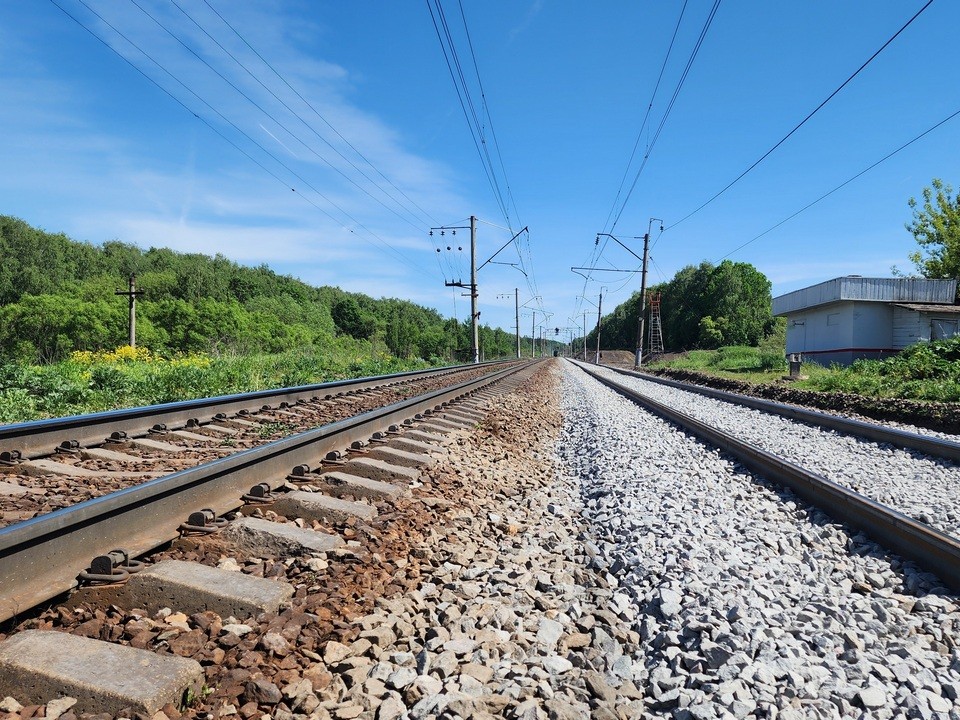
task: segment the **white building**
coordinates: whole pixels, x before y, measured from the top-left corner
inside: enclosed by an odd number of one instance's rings
[[[801,353],[804,360],[827,365],[832,363],[849,364],[858,358],[878,358],[888,356],[916,342],[951,337],[958,334],[960,306],[955,304],[957,280],[936,280],[912,278],[871,278],[847,275],[773,298],[773,315],[787,317],[786,354]]]

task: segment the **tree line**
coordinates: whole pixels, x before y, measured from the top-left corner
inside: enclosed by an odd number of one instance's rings
[[[244,267],[222,256],[175,252],[165,248],[144,249],[117,240],[94,245],[33,227],[18,218],[0,215],[0,353],[5,359],[33,363],[57,362],[76,350],[104,350],[127,344],[128,310],[126,299],[114,293],[127,288],[128,277],[135,274],[137,289],[144,293],[137,303],[137,342],[155,353],[167,355],[198,353],[274,353],[297,347],[356,347],[358,351],[385,352],[401,358],[419,358],[435,364],[468,359],[471,333],[469,322],[446,318],[433,310],[401,299],[378,299],[330,286],[313,287],[290,276],[277,274],[266,266]],[[514,356],[516,349],[515,335],[496,327],[480,326],[480,346],[485,359]]]
[[[777,324],[771,310],[771,282],[751,264],[726,260],[717,265],[707,261],[684,267],[670,281],[652,286],[648,292],[661,294],[661,323],[665,350],[676,351],[699,348],[708,349],[731,345],[755,346],[774,331]],[[600,349],[633,349],[636,345],[637,321],[640,309],[640,295],[638,291],[602,319],[600,334]],[[587,335],[587,347],[596,348],[597,331],[596,327]],[[649,322],[649,301],[645,325],[644,347],[648,346]]]

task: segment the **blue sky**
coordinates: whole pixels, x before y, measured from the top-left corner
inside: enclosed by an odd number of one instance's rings
[[[960,186],[960,117],[949,122],[792,220],[732,252],[960,109],[956,68],[960,2],[937,0],[821,110],[749,174],[696,214],[678,223],[768,151],[851,75],[925,4],[923,0],[721,2],[659,135],[652,141],[714,4],[705,0],[642,2],[574,2],[570,0],[463,0],[469,43],[459,2],[441,0],[506,204],[506,218],[488,180],[449,73],[427,2],[264,0],[36,0],[0,4],[0,212],[94,243],[112,240],[211,254],[372,295],[408,298],[465,320],[470,302],[446,282],[469,279],[468,233],[428,236],[430,226],[464,225],[471,214],[479,217],[478,261],[486,260],[524,226],[530,229],[502,251],[479,275],[481,321],[512,330],[515,286],[524,305],[552,313],[548,327],[570,327],[594,306],[603,287],[605,311],[639,288],[639,275],[593,272],[589,281],[569,270],[572,265],[637,270],[638,261],[614,242],[594,244],[598,232],[611,232],[636,252],[653,217],[652,244],[651,283],[669,279],[684,265],[729,258],[751,263],[772,280],[774,295],[844,274],[888,276],[893,264],[910,271],[909,200],[935,177]],[[683,16],[656,95],[652,95],[683,7]],[[615,203],[624,173],[634,192]],[[532,319],[526,309],[520,327],[528,334]],[[635,143],[639,155],[626,171]]]

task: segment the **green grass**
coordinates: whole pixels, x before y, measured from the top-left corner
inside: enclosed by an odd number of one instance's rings
[[[140,349],[121,348],[110,353],[75,353],[69,361],[42,366],[0,361],[0,424],[5,424],[88,413],[272,388],[311,384],[346,378],[385,374],[426,367],[424,361],[399,359],[360,348],[334,349],[324,353],[309,349],[274,355],[230,356],[213,357],[202,355],[173,358],[157,358]]]
[[[872,397],[899,398],[944,402],[960,402],[960,337],[948,340],[919,343],[908,348],[897,355],[881,360],[859,360],[848,367],[832,366],[828,368],[806,361],[801,368],[805,379],[794,381],[794,386],[801,389],[852,393]],[[755,348],[732,346],[711,350],[694,350],[675,360],[655,364],[650,367],[692,370],[753,383],[768,383],[780,381],[787,370],[783,355],[770,347]]]

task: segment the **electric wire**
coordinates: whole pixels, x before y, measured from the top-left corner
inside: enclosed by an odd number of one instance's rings
[[[292,85],[219,11],[210,4],[209,0],[202,1],[236,37],[302,102],[320,120],[349,148],[378,175],[408,202],[422,214],[420,215],[434,225],[439,224],[430,214],[400,188],[345,137],[317,110],[315,106]],[[335,148],[331,146],[337,154],[366,177],[366,175]],[[328,141],[317,134],[324,142]],[[298,115],[302,122],[306,122]]]
[[[422,231],[422,226],[415,224],[379,199],[311,147],[307,143],[243,90],[212,65],[139,3],[138,0],[128,0],[189,53],[268,118],[302,146],[347,181],[374,201],[418,231]],[[171,0],[175,6],[200,28],[203,32],[243,69],[256,79],[236,58],[213,38],[177,5],[175,1]]]
[[[691,212],[666,229],[672,229],[699,212],[717,199],[755,168],[804,125],[877,57],[931,5],[934,0],[928,0],[925,4],[893,35],[877,50],[852,74],[832,92],[813,110],[780,140],[732,181],[709,199]]]
[[[520,224],[519,213],[514,202],[503,159],[489,107],[481,78],[472,40],[467,23],[462,0],[458,0],[461,17],[481,97],[482,106],[489,125],[490,133],[499,162],[507,193],[507,200],[504,204],[508,211],[511,202],[517,215],[517,222]],[[514,231],[508,213],[506,219],[512,235]]]
[[[604,232],[606,232],[612,216],[616,209],[627,178],[652,110],[663,76],[674,46],[687,6],[689,0],[684,0],[679,17],[676,24],[653,91],[645,113],[634,145],[619,185],[616,196],[604,224]]]
[[[864,169],[829,191],[748,241],[742,244],[722,257],[721,261],[727,258],[791,220],[870,171],[946,123],[960,115],[960,109],[953,113]]]
[[[508,217],[499,185],[490,160],[482,134],[482,127],[471,96],[456,49],[439,0],[435,0],[436,14],[430,0],[426,1],[435,30],[437,34],[448,70],[450,74],[473,141],[489,184],[502,214]]]
[[[336,203],[326,196],[277,157],[187,86],[142,48],[91,7],[83,0],[77,1],[104,24],[190,94],[197,100],[294,177],[336,209],[357,226],[365,231],[385,248],[401,261],[409,265],[420,273],[424,272],[423,268],[409,259],[367,227],[358,221]],[[190,107],[112,46],[56,0],[49,0],[62,12],[166,95],[233,147],[276,180],[281,183],[337,224],[342,225],[342,221],[332,215],[263,164]],[[344,228],[350,233],[364,239],[351,228]]]
[[[687,78],[720,5],[720,0],[715,0],[689,58],[662,117],[659,125],[648,145],[640,166],[613,222],[610,232],[614,230],[634,191],[651,154],[670,115],[681,90]]]

